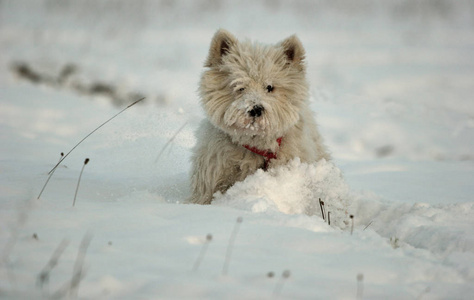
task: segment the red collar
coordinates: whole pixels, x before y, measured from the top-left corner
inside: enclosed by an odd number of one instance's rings
[[[263,170],[267,170],[268,162],[272,159],[276,159],[277,157],[276,153],[274,153],[268,150],[262,150],[255,147],[251,147],[248,145],[243,145],[243,147],[244,147],[252,152],[262,156],[265,158]],[[276,140],[278,144],[279,148],[281,145],[282,137],[281,137]]]

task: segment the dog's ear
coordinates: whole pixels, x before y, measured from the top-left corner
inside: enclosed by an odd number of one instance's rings
[[[286,39],[281,42],[280,45],[287,60],[289,65],[295,66],[302,70],[304,69],[304,65],[305,51],[301,42],[296,35],[292,35]]]
[[[233,35],[227,31],[223,29],[219,29],[215,34],[211,42],[211,44],[208,57],[205,63],[204,67],[211,67],[219,65],[222,61],[222,57],[226,55],[230,50],[233,47],[238,43],[237,39]]]

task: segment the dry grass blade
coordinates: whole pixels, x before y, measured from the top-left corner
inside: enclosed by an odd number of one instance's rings
[[[10,237],[7,239],[0,257],[0,265],[5,264],[9,259],[10,255],[14,248],[18,240],[19,235],[22,228],[26,222],[32,205],[32,201],[27,201],[25,206],[20,208],[18,216],[16,221],[11,230]]]
[[[46,265],[40,273],[37,278],[37,285],[42,288],[44,284],[48,284],[49,282],[50,274],[52,270],[56,267],[60,258],[67,246],[68,246],[69,242],[69,241],[65,239],[61,241],[61,242],[56,249],[50,259]]]
[[[142,98],[134,102],[126,107],[103,123],[87,135],[80,141],[66,154],[62,158],[48,173],[49,174],[51,174],[68,155],[76,148],[86,139],[95,132],[116,117],[129,108],[145,99],[145,97]]]
[[[168,147],[169,147],[172,142],[176,137],[184,128],[187,124],[187,122],[183,124],[175,133],[167,142],[163,148],[162,148],[157,157],[155,160],[155,163],[159,160],[163,153],[166,149]]]
[[[51,297],[51,299],[61,299],[67,296],[70,298],[77,298],[77,294],[81,280],[85,277],[84,268],[84,261],[86,254],[88,248],[92,239],[92,235],[90,233],[86,233],[81,242],[79,248],[77,257],[75,263],[71,280],[58,290]]]
[[[40,198],[45,189],[47,185],[54,173],[56,169],[55,169],[51,172],[50,172],[48,177],[42,189],[37,198],[37,199],[41,199]],[[65,153],[61,152],[61,156],[58,163],[59,165],[61,161],[64,156],[64,154]]]
[[[80,183],[83,172],[85,167],[89,161],[89,158],[86,158],[85,160],[82,168],[80,174],[77,185],[74,198],[73,203],[72,207],[73,206],[75,206],[76,199]]]
[[[364,227],[363,231],[365,231],[373,222],[373,220],[371,221]]]
[[[205,255],[209,244],[212,240],[212,235],[210,234],[209,233],[206,237],[206,238],[205,242],[204,242],[199,255],[193,267],[193,271],[197,271]]]
[[[223,275],[227,275],[231,256],[233,248],[234,243],[239,229],[241,222],[242,224],[243,219],[242,217],[238,217],[229,241],[226,253],[226,255],[222,272]]]
[[[276,285],[273,293],[273,297],[276,298],[280,296],[282,290],[286,279],[290,277],[290,273],[291,274],[289,270],[285,270],[282,274],[282,276],[280,280],[278,281]]]
[[[325,217],[324,206],[324,202],[320,199],[322,198],[319,198],[319,202],[322,215],[323,220],[325,221]]]
[[[360,272],[357,276],[357,291],[356,298],[357,300],[361,300],[363,297],[363,283],[364,275],[361,273]]]
[[[351,236],[353,234],[354,224],[354,215],[350,215],[351,223]]]

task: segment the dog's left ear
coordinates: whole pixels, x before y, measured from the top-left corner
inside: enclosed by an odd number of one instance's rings
[[[304,70],[304,65],[305,51],[301,42],[296,35],[292,35],[286,39],[281,42],[280,45],[283,50],[283,52],[287,59],[289,64],[297,67],[301,70]]]

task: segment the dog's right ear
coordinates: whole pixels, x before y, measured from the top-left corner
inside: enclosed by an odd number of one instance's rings
[[[238,43],[237,39],[233,35],[227,31],[223,29],[219,29],[215,34],[212,40],[209,52],[209,55],[204,65],[206,67],[213,67],[219,65],[222,61],[222,57],[226,55],[230,50],[234,46]]]

